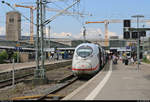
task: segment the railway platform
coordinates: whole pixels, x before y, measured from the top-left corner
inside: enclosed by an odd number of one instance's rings
[[[110,62],[110,66],[107,68],[105,68],[102,70],[91,79],[87,82],[81,86],[65,97],[61,100],[150,100],[150,64],[141,63],[140,65],[140,69],[138,71],[137,66],[137,64],[133,64],[125,65],[120,61],[118,61],[118,64],[114,65],[111,60]]]
[[[36,62],[34,61],[30,62],[20,63],[16,63],[14,64],[15,70],[22,69],[31,68],[32,67],[36,67]],[[0,64],[0,73],[2,73],[7,72],[12,70],[12,68],[13,64],[11,63],[9,64]],[[65,62],[69,60],[49,60],[51,61],[47,60],[45,61],[45,65],[58,63]],[[40,64],[41,66],[41,61]]]

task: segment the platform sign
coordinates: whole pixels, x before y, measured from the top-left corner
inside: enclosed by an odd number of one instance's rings
[[[140,31],[140,36],[142,37],[146,37],[146,31]]]
[[[15,47],[15,50],[19,50],[18,51],[22,50],[22,47]]]
[[[16,44],[16,47],[19,47],[20,45],[21,44]]]
[[[13,48],[16,50],[19,48],[17,47]]]
[[[19,47],[19,51],[23,50],[22,49],[22,47]]]
[[[126,49],[130,49],[130,46],[126,46]]]
[[[132,39],[137,39],[138,37],[138,33],[139,32],[135,31],[133,32],[132,33]]]

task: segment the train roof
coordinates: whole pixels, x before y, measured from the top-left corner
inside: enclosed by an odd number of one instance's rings
[[[85,45],[86,47],[86,45],[92,47],[92,48],[99,47],[101,47],[99,45],[92,43],[83,43],[79,45],[75,48],[77,49],[81,46]]]

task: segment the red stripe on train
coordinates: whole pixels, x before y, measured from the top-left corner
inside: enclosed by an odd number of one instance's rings
[[[99,64],[94,68],[86,69],[80,69],[72,68],[72,70],[77,71],[89,71],[96,70],[98,68]]]

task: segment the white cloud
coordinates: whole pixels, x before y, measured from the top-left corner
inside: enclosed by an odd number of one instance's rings
[[[89,40],[97,39],[95,40],[100,39],[104,39],[105,37],[105,32],[104,34],[100,28],[86,28],[86,39]],[[54,33],[51,33],[50,36],[52,38],[63,38],[78,39],[83,39],[83,28],[81,29],[79,34],[73,34],[69,32]],[[118,34],[116,32],[112,32],[108,31],[108,38],[111,36],[117,36]],[[48,37],[48,30],[46,27],[46,37]],[[120,37],[122,37],[121,35]]]
[[[70,36],[74,39],[83,39],[83,35],[80,33],[78,34],[72,34],[72,36]]]
[[[55,38],[67,38],[72,36],[72,33],[64,32],[60,32],[62,33],[54,33],[50,34],[50,37]]]
[[[108,31],[108,38],[111,36],[117,36],[116,32],[112,32]]]
[[[86,28],[86,38],[87,40],[96,39],[100,39],[104,37],[104,35],[101,30],[102,29],[96,28]],[[80,32],[80,34],[73,35],[73,38],[79,39],[83,39],[83,27]]]
[[[21,35],[25,36],[30,36],[30,33],[26,32]]]
[[[23,27],[24,26],[28,26],[26,25],[30,26],[30,22],[22,22]]]
[[[46,34],[46,37],[48,37],[49,30],[47,26],[45,30]]]
[[[0,26],[0,35],[5,35],[5,28]]]
[[[150,22],[146,22],[146,25],[150,26]]]
[[[123,35],[120,35],[119,38],[122,39],[123,39]]]
[[[96,39],[99,38],[97,39],[102,38],[104,37],[104,35],[101,30],[102,29],[96,28],[98,29],[94,28],[88,28],[87,31],[87,38],[92,39]]]
[[[72,33],[67,32],[55,33],[57,32],[52,32],[50,28],[50,36],[52,38],[67,38],[72,36]],[[46,26],[45,33],[46,33],[45,36],[47,39],[49,36],[49,28],[47,27]]]
[[[21,29],[21,35],[24,36],[30,36],[30,23],[28,22],[22,22]],[[34,30],[34,34],[36,32],[35,28]]]

